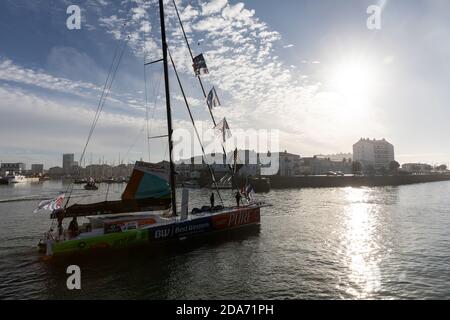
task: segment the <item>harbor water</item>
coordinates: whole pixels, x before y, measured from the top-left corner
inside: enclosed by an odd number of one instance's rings
[[[48,182],[0,187],[0,299],[450,299],[450,181],[394,187],[278,190],[256,197],[273,205],[261,210],[261,226],[259,230],[177,243],[161,250],[143,247],[105,255],[74,257],[45,261],[35,248],[43,233],[48,230],[51,223],[48,212],[32,213],[40,200],[54,197],[68,188],[62,182]],[[73,263],[81,267],[81,290],[69,291],[66,286],[66,268]],[[210,189],[190,190],[190,208],[209,204]],[[101,185],[91,198],[104,199],[120,195],[123,185]],[[74,202],[85,201],[83,186],[76,186]],[[228,190],[222,196],[232,203],[233,198]]]

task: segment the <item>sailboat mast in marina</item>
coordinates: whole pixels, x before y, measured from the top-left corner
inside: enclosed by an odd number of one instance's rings
[[[171,63],[186,104],[195,131],[212,178],[215,184],[214,172],[206,161],[204,149],[172,56],[169,49],[166,36],[164,7],[163,0],[159,0],[161,32],[162,59],[144,65],[162,62],[164,74],[167,121],[167,134],[169,149],[169,165],[153,164],[141,161],[137,162],[120,200],[83,204],[76,203],[69,205],[71,199],[72,187],[63,207],[64,194],[55,200],[40,204],[40,209],[52,210],[51,217],[57,224],[56,228],[51,227],[39,243],[40,250],[48,256],[60,255],[134,246],[183,240],[194,237],[246,227],[253,227],[260,225],[260,209],[265,205],[261,203],[236,204],[236,206],[225,207],[218,189],[217,189],[222,205],[216,206],[206,206],[201,209],[194,208],[189,214],[187,207],[188,193],[183,191],[182,211],[179,216],[177,211],[175,171],[172,136],[173,132],[169,79],[169,62]],[[190,50],[194,63],[194,70],[202,86],[199,70],[207,67],[202,54],[194,58]],[[64,221],[71,219],[68,229],[64,227]],[[83,153],[83,157],[90,138],[90,134]],[[80,227],[77,219],[84,219]],[[180,18],[179,23],[185,32]],[[95,120],[91,132],[95,127]],[[169,209],[171,214],[166,214]],[[211,112],[215,127],[215,121]]]
[[[163,0],[159,0],[160,15],[161,33],[162,48],[165,90],[166,103],[167,115],[168,139],[169,148],[170,178],[171,193],[172,207],[172,212],[173,216],[177,216],[176,201],[176,193],[175,186],[176,188],[175,177],[175,167],[173,159],[173,143],[172,136],[173,132],[172,125],[172,117],[170,99],[170,89],[168,69],[168,47],[166,39],[165,18]]]

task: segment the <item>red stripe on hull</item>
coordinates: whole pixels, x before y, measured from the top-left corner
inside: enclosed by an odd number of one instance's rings
[[[226,213],[215,216],[212,217],[213,230],[218,230],[231,229],[237,227],[248,225],[256,224],[260,223],[260,208],[237,208],[231,212]]]

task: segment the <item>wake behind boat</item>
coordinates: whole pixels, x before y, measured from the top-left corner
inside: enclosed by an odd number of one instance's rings
[[[162,48],[163,58],[145,65],[162,62],[164,73],[167,120],[167,136],[169,151],[169,165],[148,163],[142,161],[136,162],[133,172],[120,200],[86,204],[75,204],[69,205],[73,189],[73,184],[67,198],[63,194],[54,201],[45,201],[39,205],[39,209],[53,210],[51,216],[54,222],[39,244],[39,250],[49,256],[111,248],[121,248],[170,240],[184,240],[195,236],[253,226],[260,224],[260,209],[265,205],[261,203],[250,203],[241,206],[241,193],[236,189],[236,207],[225,207],[212,168],[206,161],[206,154],[174,62],[167,45],[166,39],[163,0],[159,0]],[[173,159],[172,122],[172,113],[170,100],[168,67],[169,58],[179,85],[196,134],[202,149],[204,160],[208,167],[221,205],[215,206],[213,193],[210,200],[212,205],[188,212],[189,195],[187,189],[183,189],[181,215],[178,215],[176,197],[175,168]],[[211,109],[221,105],[214,87],[207,96],[200,76],[209,73],[202,53],[198,57],[193,56],[185,34],[175,1],[173,3],[189,50],[191,54],[195,74],[202,88],[214,126],[223,138],[222,144],[231,135],[226,118],[217,125]],[[85,147],[80,160],[81,163],[100,114],[101,108],[96,115]],[[236,170],[236,150],[234,168],[229,165],[232,183]],[[64,226],[64,219],[71,219],[68,228]],[[87,220],[79,227],[78,222],[79,218]],[[250,189],[246,188],[248,196]],[[221,144],[225,154],[225,147]],[[106,97],[107,93],[100,98]]]

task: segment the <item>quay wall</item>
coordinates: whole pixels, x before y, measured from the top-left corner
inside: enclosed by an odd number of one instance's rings
[[[403,176],[348,176],[338,177],[316,176],[292,177],[271,176],[270,179],[272,189],[303,188],[323,188],[346,187],[359,187],[394,186],[414,184],[445,181],[450,181],[450,175],[407,175]]]

